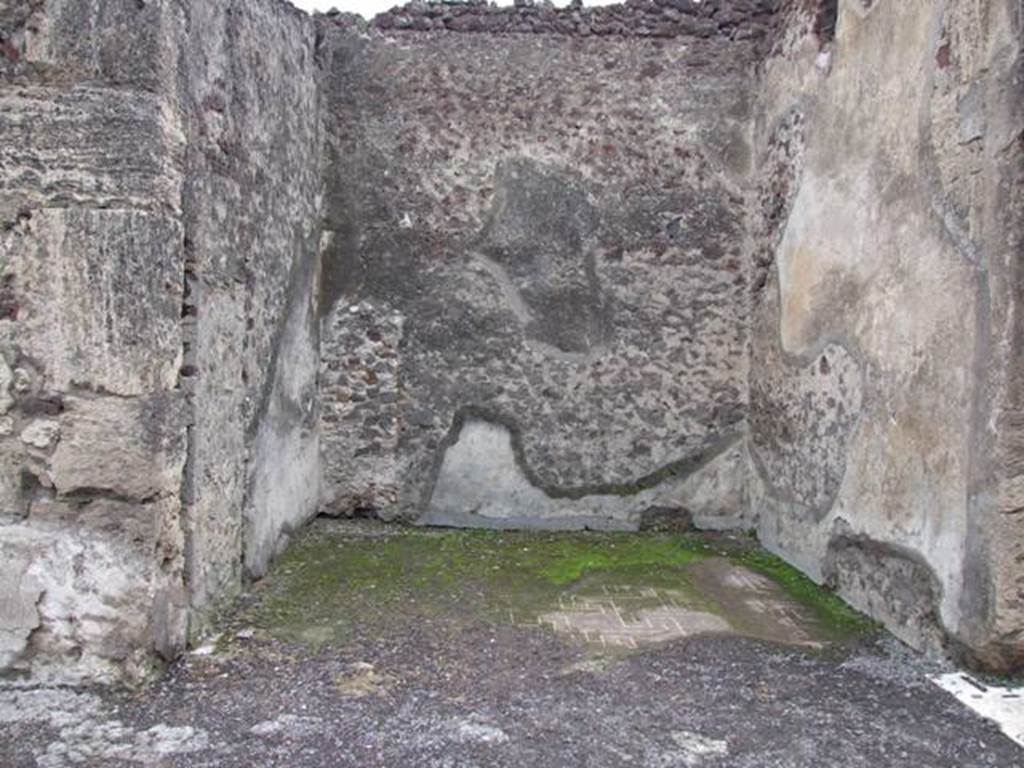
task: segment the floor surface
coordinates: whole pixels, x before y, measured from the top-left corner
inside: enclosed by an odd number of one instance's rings
[[[526,767],[623,766],[737,768],[883,767],[968,768],[1024,766],[1024,750],[931,681],[945,670],[920,658],[745,539],[676,534],[556,535],[405,531],[370,525],[320,521],[297,540],[267,578],[255,585],[217,635],[141,692],[0,687],[0,766],[24,766],[237,766]]]

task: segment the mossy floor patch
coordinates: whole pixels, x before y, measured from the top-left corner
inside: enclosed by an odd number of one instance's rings
[[[783,643],[819,647],[841,643],[875,631],[872,623],[748,538],[712,534],[508,532],[422,529],[320,520],[299,535],[230,621],[228,638],[242,627],[281,641],[317,648],[349,644],[367,636],[425,626],[453,630],[471,623],[510,624],[563,633],[568,641],[582,641],[597,647],[628,649],[698,633],[729,632]]]

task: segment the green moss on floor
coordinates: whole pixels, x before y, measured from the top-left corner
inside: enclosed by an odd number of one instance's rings
[[[833,592],[822,587],[777,556],[760,549],[749,549],[733,554],[730,559],[737,563],[768,577],[781,586],[785,593],[798,603],[808,609],[829,632],[838,638],[872,633],[881,628],[878,624],[851,607]]]
[[[819,621],[828,639],[841,639],[873,631],[874,625],[780,560],[757,548],[750,539],[694,534],[632,533],[560,533],[390,528],[319,521],[296,538],[235,618],[229,631],[248,625],[284,641],[316,646],[347,643],[362,633],[378,633],[423,622],[450,625],[471,621],[529,623],[570,594],[588,594],[621,587],[669,590],[693,610],[720,612],[714,601],[694,588],[686,569],[711,556],[724,556],[772,579],[794,600],[807,608]]]
[[[534,546],[534,557],[518,564],[528,566],[535,574],[558,586],[568,585],[581,579],[584,575],[598,571],[620,571],[624,569],[651,566],[675,569],[707,556],[707,547],[701,543],[677,536],[642,534],[588,534],[584,536],[564,534]]]

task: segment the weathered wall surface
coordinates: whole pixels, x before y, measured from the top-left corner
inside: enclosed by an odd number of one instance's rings
[[[647,505],[688,507],[677,481],[722,456],[742,431],[746,405],[746,307],[744,189],[750,167],[749,110],[753,41],[684,35],[659,41],[631,35],[603,38],[557,34],[478,35],[449,32],[384,32],[343,23],[325,25],[334,59],[328,89],[332,135],[325,226],[332,234],[322,270],[324,509],[342,513],[363,506],[437,523],[521,526],[542,517],[551,525],[636,527]],[[715,476],[733,478],[740,494],[743,472],[738,466]],[[502,479],[504,494],[480,480],[489,474]],[[672,479],[673,491],[639,495]],[[486,21],[500,11],[466,8]],[[691,511],[716,517],[718,508]],[[484,425],[468,436],[466,424]]]
[[[757,123],[759,185],[756,202],[755,301],[750,379],[750,448],[760,488],[754,499],[762,539],[812,574],[836,584],[842,594],[919,648],[967,644],[975,658],[992,666],[1010,666],[1022,660],[1020,560],[1020,405],[1012,382],[1019,367],[1021,108],[1020,5],[1002,0],[913,2],[843,0],[833,43],[811,32],[811,14],[792,26],[766,67]]]
[[[316,372],[315,282],[320,153],[312,21],[283,3],[202,2],[0,2],[0,463],[0,670],[35,678],[108,680],[143,675],[158,654],[170,659],[183,647],[189,627],[239,584],[244,539],[248,568],[260,571],[281,530],[315,510],[316,446],[313,394]]]
[[[163,7],[111,2],[88,4],[55,1],[4,3],[0,15],[5,50],[0,59],[0,262],[3,302],[0,336],[3,481],[0,490],[0,669],[46,677],[103,679],[144,673],[155,649],[171,656],[184,642],[186,623],[180,484],[186,453],[187,406],[177,383],[182,355],[181,311],[184,262],[181,198],[185,137],[167,97],[175,75],[174,20]]]
[[[496,35],[540,34],[578,37],[641,38],[688,38],[689,43],[711,40],[744,41],[744,45],[735,47],[734,53],[740,56],[749,54],[762,55],[770,47],[778,21],[776,13],[781,0],[635,0],[621,4],[590,7],[579,4],[561,7],[528,1],[504,5],[490,5],[484,0],[440,0],[439,2],[413,3],[395,7],[373,19],[372,26],[389,31],[447,31]]]
[[[190,135],[184,201],[187,229],[187,283],[191,308],[186,363],[195,412],[185,490],[187,539],[190,549],[192,598],[197,610],[239,588],[242,568],[255,575],[262,574],[283,530],[305,521],[316,508],[317,468],[315,391],[317,370],[316,271],[318,265],[321,139],[313,20],[282,2],[223,2],[189,4],[182,51],[189,75],[180,106]]]

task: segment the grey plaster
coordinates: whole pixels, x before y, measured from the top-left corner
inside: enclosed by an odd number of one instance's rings
[[[417,520],[420,524],[463,527],[532,528],[547,530],[638,530],[648,524],[653,512],[658,514],[660,524],[669,524],[674,517],[684,528],[697,516],[714,520],[720,515],[721,485],[736,483],[735,473],[714,464],[735,461],[735,454],[720,448],[699,465],[664,473],[656,478],[642,478],[628,488],[562,489],[547,491],[531,482],[530,473],[522,467],[521,451],[517,456],[512,433],[504,425],[470,418],[462,422],[456,440],[447,447],[424,515]],[[709,484],[718,492],[707,493]]]
[[[835,37],[825,48],[797,7],[791,11],[790,34],[766,63],[760,108],[760,189],[778,191],[775,201],[761,193],[755,211],[766,284],[753,309],[751,373],[751,447],[758,473],[753,495],[762,541],[819,578],[830,578],[848,599],[878,617],[909,644],[1008,669],[1020,659],[998,616],[1015,614],[1013,590],[995,586],[1013,569],[995,566],[1015,538],[1003,524],[997,543],[985,531],[999,519],[994,493],[1002,473],[991,427],[1000,411],[997,394],[1016,358],[1005,350],[997,363],[994,350],[1005,342],[1007,248],[1017,241],[1018,218],[1012,196],[994,197],[1017,173],[993,157],[1016,153],[1011,165],[1020,167],[1020,153],[1004,133],[998,149],[988,145],[990,132],[1018,107],[1006,87],[1019,69],[1019,10],[1004,2],[972,4],[953,1],[926,6],[878,1],[867,11],[856,2],[839,3]],[[814,419],[812,428],[792,429],[796,398],[771,398],[830,344],[841,345],[850,369],[845,387],[826,396],[845,416]],[[800,459],[795,473],[781,471],[780,436],[798,445],[823,427],[823,444]],[[811,505],[806,492],[792,493],[818,476],[830,490]],[[796,113],[803,115],[798,133],[787,128]],[[829,68],[818,67],[821,55],[829,57]]]

